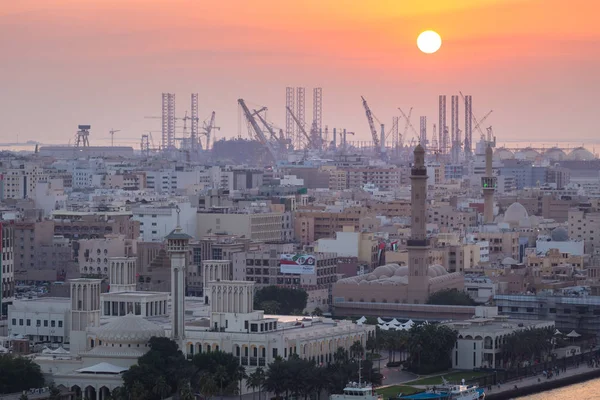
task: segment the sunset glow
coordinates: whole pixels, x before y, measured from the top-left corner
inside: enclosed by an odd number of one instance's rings
[[[594,20],[600,5],[584,0],[472,0],[402,1],[361,2],[304,0],[301,7],[277,0],[236,1],[46,0],[26,0],[4,4],[0,11],[0,47],[3,57],[0,85],[12,96],[2,96],[3,122],[8,131],[27,137],[39,132],[38,122],[26,116],[32,113],[47,124],[46,137],[65,143],[77,121],[90,121],[103,132],[117,126],[134,138],[143,131],[157,128],[142,117],[159,113],[159,93],[166,90],[183,94],[200,91],[200,106],[206,115],[215,109],[223,137],[237,135],[236,99],[242,95],[267,106],[275,122],[283,125],[285,85],[323,86],[325,92],[324,103],[328,124],[344,124],[361,138],[369,137],[360,109],[360,93],[371,98],[377,115],[390,120],[398,106],[415,108],[420,114],[435,117],[437,94],[447,90],[471,92],[476,100],[474,110],[495,109],[495,128],[506,138],[559,138],[566,132],[574,132],[576,137],[595,137],[595,115],[590,104],[600,86],[595,72],[600,68],[600,30]],[[443,34],[444,48],[433,57],[424,57],[415,46],[415,39],[427,24]],[[564,98],[579,115],[575,118],[564,113]],[[530,120],[536,120],[535,129],[523,127]],[[544,106],[532,109],[529,105],[543,102]],[[62,103],[60,109],[49,106]]]

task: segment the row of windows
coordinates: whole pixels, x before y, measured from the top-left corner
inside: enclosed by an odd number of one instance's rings
[[[63,321],[61,320],[57,321],[53,320],[43,320],[43,327],[48,327],[50,323],[50,327],[56,327],[58,324],[58,328],[63,328]],[[36,320],[36,327],[42,327],[42,320]],[[26,319],[25,321],[25,325],[27,326],[31,326],[31,319]],[[13,326],[17,326],[17,319],[13,318],[11,322]],[[23,326],[24,324],[24,319],[19,319],[18,322],[19,322],[19,326]]]

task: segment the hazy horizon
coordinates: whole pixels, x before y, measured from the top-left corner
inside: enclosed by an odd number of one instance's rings
[[[600,6],[583,0],[494,0],[402,1],[350,2],[342,0],[307,0],[297,3],[272,0],[224,1],[59,0],[24,0],[0,8],[0,49],[1,53],[0,142],[35,140],[50,143],[66,143],[74,138],[78,124],[92,124],[91,144],[110,144],[110,128],[122,130],[115,135],[115,144],[136,145],[145,130],[160,130],[160,121],[143,117],[160,115],[162,92],[177,93],[177,116],[189,109],[190,93],[199,92],[200,117],[204,119],[214,110],[217,115],[218,137],[235,137],[238,133],[237,98],[268,107],[269,119],[284,129],[285,86],[304,86],[307,90],[307,122],[312,116],[312,87],[323,87],[323,125],[357,131],[356,140],[369,140],[368,127],[359,96],[364,95],[378,119],[389,127],[398,107],[406,111],[414,106],[412,123],[417,128],[419,115],[428,116],[428,134],[437,120],[437,100],[440,93],[448,96],[460,92],[473,95],[473,110],[479,118],[494,109],[486,123],[492,125],[499,142],[583,142],[596,140],[595,96],[600,90],[600,30],[594,20]],[[429,28],[441,34],[444,43],[438,53],[426,56],[415,47],[418,33]],[[461,128],[464,113],[461,105]]]

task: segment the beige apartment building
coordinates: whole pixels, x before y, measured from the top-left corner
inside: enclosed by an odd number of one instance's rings
[[[128,239],[138,239],[140,235],[140,225],[139,221],[135,221],[131,212],[98,212],[76,211],[57,210],[52,212],[52,218],[54,222],[54,234],[63,236],[67,238],[76,240],[81,239],[99,238],[113,234],[123,235]]]
[[[384,216],[389,218],[398,217],[410,217],[412,207],[410,202],[406,200],[395,200],[390,202],[376,201],[367,201],[366,207],[376,215],[379,216]]]
[[[478,232],[473,234],[475,243],[476,242],[484,241],[489,242],[489,257],[491,263],[500,263],[505,257],[510,257],[516,260],[519,260],[519,232],[513,231],[508,231],[506,232]]]
[[[378,256],[379,252],[378,245],[378,240],[375,239],[373,233],[367,232],[356,232],[352,226],[345,226],[343,231],[335,233],[335,238],[322,238],[317,241],[317,251],[324,253],[336,253],[338,257],[354,257],[360,262],[369,266],[369,270],[373,269],[379,265],[379,261]]]
[[[99,275],[108,276],[110,258],[117,257],[135,257],[137,250],[137,240],[126,239],[124,235],[108,235],[103,238],[93,239],[85,239],[78,242],[79,249],[76,261],[79,265],[79,270],[82,275]]]
[[[199,212],[197,215],[197,237],[203,237],[212,233],[225,233],[229,235],[243,236],[252,240],[267,241],[292,240],[292,233],[293,231],[291,217],[289,213],[277,212],[255,213],[223,213]]]
[[[548,276],[552,275],[555,268],[564,265],[571,266],[578,269],[583,269],[584,265],[584,257],[579,255],[574,255],[567,253],[561,253],[559,249],[550,249],[545,255],[539,255],[534,253],[527,256],[525,262],[528,267],[539,267],[542,275],[544,276]]]
[[[477,213],[475,210],[463,211],[459,211],[449,204],[440,204],[428,207],[428,222],[431,223],[436,224],[441,228],[445,228],[450,231],[459,230],[463,228],[477,225]]]
[[[592,254],[600,248],[600,213],[594,212],[586,212],[575,209],[571,209],[568,213],[568,226],[569,238],[572,240],[584,240],[586,253]]]
[[[366,220],[366,218],[371,218],[376,216],[372,211],[362,207],[349,207],[340,212],[324,211],[324,208],[311,208],[311,209],[299,207],[298,211],[295,214],[295,223],[294,228],[297,240],[304,244],[310,244],[316,240],[323,238],[333,238],[336,232],[343,231],[346,226],[353,227],[355,231],[360,231],[365,224],[370,225],[371,219]]]

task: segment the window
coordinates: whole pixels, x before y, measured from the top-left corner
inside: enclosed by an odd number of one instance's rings
[[[554,313],[554,315],[557,311],[556,308],[549,308],[549,313]]]
[[[28,319],[26,321],[26,326],[31,326],[31,321],[32,320]]]
[[[532,308],[528,308],[525,310],[529,313],[535,312],[534,311],[534,309]]]
[[[13,318],[12,321],[12,325],[16,325],[16,318]]]
[[[58,327],[61,328],[63,327],[63,321],[58,321]]]
[[[517,307],[511,307],[511,312],[518,312],[519,310],[519,308]]]
[[[56,321],[52,320],[51,323],[51,327],[55,327],[55,325]]]
[[[48,327],[48,320],[44,320],[44,327]]]
[[[251,328],[250,331],[253,332],[258,332],[258,328],[257,324],[251,324]]]

